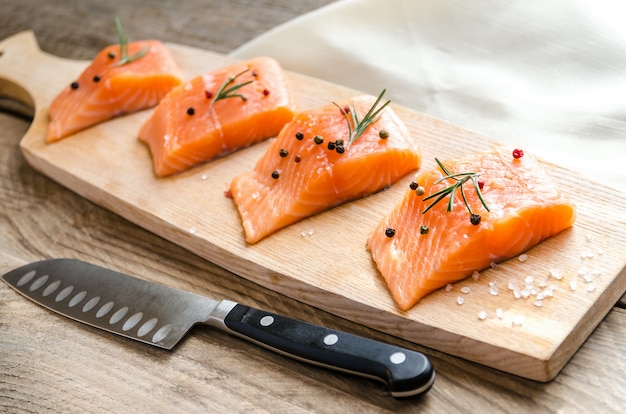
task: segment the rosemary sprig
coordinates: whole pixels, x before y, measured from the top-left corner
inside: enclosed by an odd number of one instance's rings
[[[238,97],[242,99],[243,101],[247,101],[247,97],[239,93],[236,93],[239,89],[253,82],[253,80],[237,84],[234,83],[238,77],[239,77],[250,70],[246,69],[234,76],[225,81],[221,86],[213,99],[211,103],[211,108],[218,101],[224,99]]]
[[[355,105],[353,104],[349,107],[347,111],[334,102],[332,103],[338,107],[346,120],[348,126],[349,134],[348,146],[361,136],[372,123],[376,121],[380,112],[392,101],[388,100],[378,108],[377,107],[386,91],[384,88],[373,105],[360,121],[358,115]]]
[[[139,59],[145,55],[149,51],[149,47],[147,46],[143,48],[138,52],[133,55],[128,56],[128,40],[127,36],[123,33],[121,22],[119,17],[115,17],[115,21],[118,37],[120,48],[120,60],[116,64],[116,66],[122,66],[132,62]]]
[[[428,196],[423,199],[425,201],[435,199],[427,208],[423,210],[422,215],[428,211],[435,205],[449,195],[447,210],[450,213],[454,207],[454,197],[456,192],[460,187],[461,196],[473,222],[477,225],[480,220],[480,216],[473,213],[467,200],[463,186],[466,182],[471,180],[479,199],[486,210],[490,211],[482,195],[478,179],[481,174],[476,172],[471,172],[451,173],[443,164],[439,159],[435,158],[435,160],[441,169],[446,175],[434,182],[437,184],[446,180],[451,179],[455,181],[453,184]]]

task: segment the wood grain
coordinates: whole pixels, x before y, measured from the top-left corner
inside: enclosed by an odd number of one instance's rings
[[[523,264],[513,259],[482,273],[481,282],[469,280],[458,284],[453,293],[436,292],[408,312],[398,311],[364,246],[368,233],[397,202],[410,178],[386,191],[334,209],[291,226],[253,246],[245,245],[236,208],[224,194],[234,176],[250,168],[266,148],[265,142],[167,179],[155,179],[146,147],[136,139],[136,133],[151,111],[125,116],[84,131],[51,146],[43,140],[48,123],[47,108],[60,87],[74,80],[87,64],[40,53],[32,33],[27,31],[0,43],[4,53],[0,71],[10,88],[27,90],[36,108],[33,124],[20,145],[28,162],[37,170],[92,201],[226,269],[263,286],[329,312],[401,338],[530,379],[547,382],[556,375],[626,289],[626,254],[609,240],[626,236],[626,211],[623,196],[606,188],[607,199],[591,201],[578,195],[583,178],[556,166],[549,166],[560,185],[573,196],[580,214],[575,227],[549,240],[529,252],[530,259]],[[471,141],[474,148],[491,148],[497,142],[402,107],[394,108],[420,142],[428,169],[436,155],[461,156],[468,150],[458,144]],[[296,74],[289,77],[301,110],[353,95],[357,92]],[[181,45],[169,44],[187,79],[232,61],[225,56]],[[511,279],[522,285],[527,274],[559,287],[554,297],[535,307],[532,299],[515,300],[507,285]],[[578,271],[593,266],[595,290],[587,292]],[[461,308],[455,301],[461,285],[474,290]],[[597,214],[600,210],[625,222],[614,227]],[[496,282],[502,294],[494,297],[488,293],[488,282]],[[548,277],[551,268],[564,275],[563,281]],[[602,260],[580,261],[587,251]],[[576,280],[582,287],[573,293],[567,285]],[[486,321],[476,317],[482,309],[489,313]],[[495,316],[496,309],[504,310],[501,319]],[[342,253],[337,258],[337,246],[342,246]]]
[[[328,326],[421,350],[429,355],[438,371],[435,386],[423,399],[391,400],[379,384],[330,372],[279,357],[237,339],[205,329],[195,330],[182,345],[170,353],[94,330],[56,316],[24,300],[6,286],[0,285],[0,412],[217,412],[291,412],[295,413],[378,412],[461,413],[469,412],[618,413],[626,406],[626,360],[626,310],[613,308],[554,380],[546,384],[522,379],[398,339],[334,316],[243,279],[81,197],[33,170],[24,160],[18,145],[31,123],[20,114],[30,112],[23,106],[1,101],[0,120],[0,273],[30,261],[54,257],[75,257],[207,296],[223,296]],[[44,50],[63,57],[90,59],[108,40],[103,31],[115,12],[132,12],[134,37],[139,38],[153,26],[155,3],[149,0],[96,2],[65,0],[3,0],[0,13],[0,39],[33,28]],[[187,0],[179,10],[164,1],[158,25],[164,40],[224,52],[280,22],[321,5],[324,1],[250,1]],[[185,24],[197,10],[204,10],[214,24],[209,31]],[[245,14],[246,24],[228,24]],[[623,239],[612,242],[623,245]]]

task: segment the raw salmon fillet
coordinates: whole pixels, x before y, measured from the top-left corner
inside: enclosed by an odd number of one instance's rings
[[[132,56],[147,47],[148,51],[144,56],[123,65],[118,65],[120,57],[120,45],[112,45],[101,50],[92,62],[82,73],[76,81],[66,86],[52,102],[49,108],[50,121],[45,139],[49,143],[59,140],[79,131],[118,116],[155,106],[173,87],[181,83],[182,77],[178,66],[170,52],[160,41],[147,40],[128,43],[128,55]]]
[[[477,172],[483,186],[481,192],[489,212],[484,208],[471,181],[462,185],[472,213],[482,216],[479,225],[470,223],[470,214],[464,203],[459,189],[455,193],[453,211],[447,211],[449,196],[439,202],[426,212],[422,212],[435,200],[424,198],[454,183],[453,179],[447,179],[438,184],[434,183],[445,175],[440,168],[419,173],[414,181],[426,191],[420,196],[411,188],[407,189],[403,199],[380,223],[368,238],[367,245],[375,262],[399,308],[408,310],[427,294],[448,284],[459,281],[491,264],[517,255],[573,225],[576,216],[575,207],[557,187],[536,159],[528,155],[515,159],[510,151],[499,149],[491,152],[479,153],[460,159],[442,161],[450,173]],[[421,226],[426,226],[429,232],[421,234]]]
[[[161,102],[139,131],[139,139],[148,144],[152,155],[154,170],[157,176],[162,177],[186,170],[193,166],[276,135],[284,125],[293,118],[295,105],[285,73],[277,61],[268,57],[259,57],[246,61],[233,64],[201,75],[174,88]],[[220,90],[243,85],[231,93],[240,95],[217,100]]]
[[[387,187],[420,166],[421,158],[417,143],[391,108],[385,108],[359,138],[346,148],[349,136],[348,125],[341,109],[351,104],[361,117],[374,105],[375,98],[368,96],[359,96],[341,103],[328,105],[298,113],[292,121],[283,128],[253,169],[238,176],[231,182],[230,193],[239,211],[247,243],[253,244],[282,228],[339,204],[374,193]],[[344,140],[344,152],[337,151],[337,140]],[[385,140],[379,136],[381,130],[387,131],[388,136]]]

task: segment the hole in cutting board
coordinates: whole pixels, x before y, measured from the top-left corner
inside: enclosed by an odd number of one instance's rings
[[[29,93],[22,87],[6,79],[0,78],[0,111],[31,121],[33,120],[35,106],[34,101]],[[2,55],[2,51],[0,51],[0,58]]]

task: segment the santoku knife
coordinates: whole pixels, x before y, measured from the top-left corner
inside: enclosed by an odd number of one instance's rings
[[[393,397],[410,397],[430,390],[435,378],[434,368],[426,356],[414,351],[300,321],[226,300],[218,301],[137,278],[74,259],[52,259],[32,263],[13,270],[1,277],[6,283],[24,296],[49,309],[86,324],[136,340],[167,349],[173,348],[194,325],[200,323],[215,327],[287,356],[325,367],[383,381]]]

